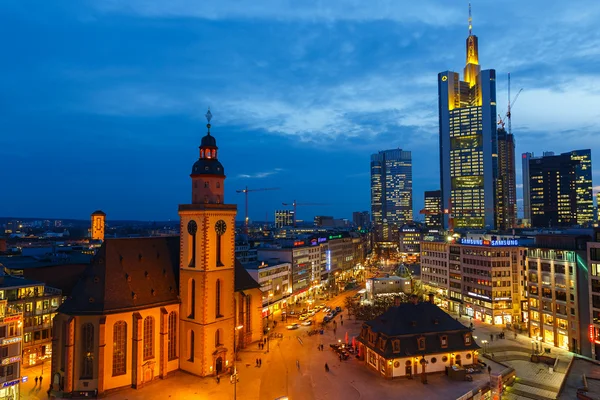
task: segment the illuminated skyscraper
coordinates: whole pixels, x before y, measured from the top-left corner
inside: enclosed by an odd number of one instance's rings
[[[526,221],[526,225],[531,225],[531,216],[530,193],[530,183],[529,164],[529,160],[533,157],[533,153],[526,152],[522,154],[522,174],[523,196],[523,210],[524,214],[523,217]]]
[[[376,240],[381,241],[388,241],[395,240],[399,227],[413,220],[412,201],[412,161],[411,152],[396,149],[383,151],[371,156],[371,200],[372,214]]]
[[[497,191],[497,203],[496,216],[497,220],[496,224],[498,229],[509,229],[516,226],[516,198],[515,163],[515,146],[514,135],[507,132],[503,127],[497,130],[498,144],[498,168]]]
[[[425,191],[424,198],[424,208],[427,213],[425,215],[425,224],[428,229],[441,229],[442,225],[442,209],[441,190],[437,190],[433,191]]]
[[[575,189],[577,193],[576,197],[577,205],[577,224],[582,225],[591,223],[594,219],[593,193],[592,174],[591,149],[586,149],[584,150],[575,150],[570,152],[571,156],[571,159],[580,161],[579,162],[576,167],[576,178]]]
[[[497,171],[496,96],[495,70],[481,70],[478,59],[478,37],[472,34],[471,17],[469,9],[469,35],[466,41],[466,65],[464,69],[464,81],[460,80],[459,72],[445,71],[438,74],[439,131],[440,147],[440,164],[442,199],[443,208],[451,208],[455,228],[495,228],[496,183]],[[448,226],[448,218],[445,214],[444,225]]]
[[[527,170],[523,170],[525,212],[528,204],[531,209],[531,225],[537,227],[583,225],[593,222],[594,216],[591,152],[588,148],[584,150],[576,150],[556,155],[552,152],[544,152],[542,157],[534,157],[532,153],[523,153],[523,164],[528,161]],[[529,196],[525,190],[526,181]]]

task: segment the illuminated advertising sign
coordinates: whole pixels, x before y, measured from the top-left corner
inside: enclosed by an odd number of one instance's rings
[[[2,360],[1,365],[7,365],[12,363],[17,362],[21,360],[21,356],[13,356],[15,357],[6,358]]]
[[[327,238],[331,239],[329,240],[334,239],[338,239],[342,238],[342,235],[340,234],[336,235],[331,235]]]
[[[0,323],[7,323],[21,320],[21,316],[19,315],[15,316],[5,317],[4,319],[0,319]]]
[[[312,241],[310,242],[312,246],[317,245],[318,243],[317,239],[314,238],[310,240]]]
[[[13,337],[15,338],[4,339],[1,341],[2,345],[5,345],[19,342],[23,339],[20,337]]]
[[[305,244],[305,242],[303,241],[295,241],[294,244],[294,246],[301,246]]]
[[[481,295],[476,293],[470,292],[468,292],[468,295],[471,296],[480,298],[488,300],[490,300],[490,298],[486,296]]]
[[[21,378],[11,381],[5,382],[2,385],[3,388],[9,387],[20,383],[21,379]]]
[[[327,238],[323,237],[322,238],[318,238],[318,243],[326,242],[327,240]]]
[[[512,246],[519,246],[519,239],[490,240],[479,239],[465,238],[461,238],[460,243],[464,245],[489,246],[495,247]]]
[[[331,269],[331,252],[332,251],[328,250],[326,252],[326,267],[327,271],[330,271]]]

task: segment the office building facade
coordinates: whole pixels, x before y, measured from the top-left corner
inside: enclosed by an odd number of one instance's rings
[[[498,229],[504,230],[516,227],[516,185],[515,162],[515,144],[514,135],[507,132],[503,127],[497,130],[498,144],[498,167],[497,196],[496,225]]]
[[[496,183],[497,175],[496,88],[496,70],[481,70],[478,58],[478,37],[472,34],[469,24],[469,35],[466,42],[467,53],[463,81],[458,72],[445,71],[438,74],[439,136],[442,207],[451,209],[451,219],[444,215],[444,226],[448,226],[451,220],[455,228],[495,228]]]
[[[295,221],[295,215],[293,210],[276,210],[275,213],[275,226],[278,228],[282,228],[288,226],[293,226]]]
[[[536,236],[535,246],[527,247],[526,266],[526,275],[528,298],[527,307],[530,337],[540,342],[563,348],[576,353],[591,356],[590,341],[586,338],[590,320],[590,287],[594,287],[594,279],[589,280],[586,253],[587,245],[591,238],[587,235],[571,235],[545,234]]]
[[[368,229],[370,226],[370,215],[368,211],[364,211],[360,212],[353,212],[353,226],[359,229]]]
[[[523,153],[523,177],[525,214],[529,211],[531,224],[535,227],[569,226],[576,225],[588,225],[594,222],[593,188],[592,177],[591,150],[587,149],[577,150],[556,155],[552,152],[544,152],[542,157],[536,157],[531,153]]]
[[[385,150],[371,156],[371,205],[376,241],[394,241],[397,235],[397,229],[405,223],[413,220],[412,197],[412,159],[411,152],[400,149]]]
[[[531,222],[530,185],[530,181],[529,164],[530,160],[533,156],[533,153],[526,152],[522,154],[522,178],[523,200],[523,225],[527,226],[531,226]]]
[[[433,230],[440,230],[442,226],[443,211],[441,190],[436,190],[432,191],[425,191],[424,196],[425,224],[426,228]]]

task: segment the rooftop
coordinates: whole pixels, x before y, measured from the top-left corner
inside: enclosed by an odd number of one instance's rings
[[[370,326],[373,332],[382,333],[388,336],[412,335],[438,332],[470,330],[434,304],[427,302],[420,302],[416,304],[410,303],[403,303],[396,307],[391,307],[379,317],[373,320],[365,322],[365,325]]]

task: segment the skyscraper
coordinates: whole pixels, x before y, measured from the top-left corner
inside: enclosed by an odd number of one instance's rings
[[[441,190],[436,190],[434,191],[425,191],[424,196],[424,208],[426,212],[425,217],[425,226],[429,229],[442,229],[442,203]]]
[[[530,184],[529,161],[533,157],[533,153],[526,152],[522,154],[522,176],[523,198],[523,211],[524,213],[523,218],[526,220],[525,225],[531,225],[531,216],[530,193]]]
[[[515,146],[514,135],[508,132],[502,127],[497,130],[498,150],[498,160],[497,203],[496,216],[497,220],[496,224],[498,229],[509,229],[516,226],[516,193],[515,160]]]
[[[356,211],[358,212],[353,212],[353,224],[356,228],[363,229],[368,229],[370,226],[370,216],[368,211],[364,211],[360,212]]]
[[[411,152],[400,149],[379,151],[371,156],[371,205],[376,241],[389,241],[394,240],[400,226],[413,220],[412,201],[412,161]]]
[[[576,181],[575,185],[577,206],[577,224],[582,225],[591,223],[594,219],[593,192],[592,175],[591,152],[590,148],[583,150],[575,150],[570,152],[571,156],[571,159],[579,161],[576,167]]]
[[[466,41],[466,65],[464,69],[464,81],[460,80],[459,72],[446,71],[438,73],[439,132],[441,188],[443,208],[451,208],[454,228],[495,228],[495,216],[497,165],[496,98],[495,70],[481,70],[478,58],[478,37],[472,34],[471,16],[469,8],[469,35]],[[447,225],[448,219],[444,215],[444,224]]]
[[[594,215],[591,152],[588,148],[583,150],[576,150],[556,155],[552,152],[544,152],[542,157],[536,157],[531,153],[523,153],[523,177],[525,213],[530,208],[532,226],[539,227],[558,226],[585,225],[594,221]],[[529,195],[526,191],[526,182]]]
[[[529,163],[530,185],[530,199],[532,222],[533,227],[545,227],[568,226],[574,225],[577,221],[576,216],[576,168],[579,161],[572,160],[570,153],[565,154],[531,158]]]

